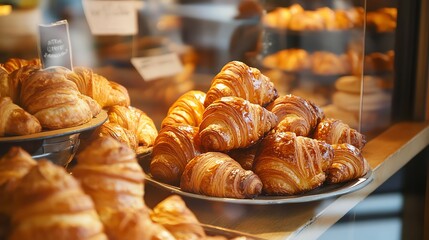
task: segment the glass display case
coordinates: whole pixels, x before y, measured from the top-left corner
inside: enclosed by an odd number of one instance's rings
[[[429,144],[427,123],[429,111],[428,77],[429,39],[428,21],[429,1],[383,0],[370,1],[360,0],[220,0],[202,1],[180,0],[108,1],[83,0],[79,1],[60,1],[37,0],[33,1],[0,1],[0,64],[11,58],[39,58],[39,25],[67,20],[70,38],[73,67],[83,66],[91,68],[93,72],[125,87],[133,107],[140,109],[150,117],[158,130],[173,103],[186,92],[193,90],[207,92],[214,78],[229,61],[240,61],[251,67],[256,68],[273,83],[279,96],[290,94],[305,98],[319,107],[327,118],[339,119],[365,135],[368,146],[363,152],[372,169],[367,188],[338,198],[336,194],[304,203],[298,201],[291,204],[255,204],[244,201],[233,202],[194,198],[185,195],[185,199],[202,223],[215,225],[212,230],[232,236],[241,234],[270,239],[310,239],[320,236],[358,203],[362,201]],[[153,206],[176,190],[162,191],[148,183],[145,196],[148,206]],[[421,143],[413,148],[413,140]],[[85,146],[85,139],[80,139],[81,146]],[[259,224],[263,229],[252,229]],[[80,150],[73,148],[73,155]],[[410,131],[401,131],[403,127]]]

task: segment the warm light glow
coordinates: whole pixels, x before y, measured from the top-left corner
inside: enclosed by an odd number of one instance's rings
[[[12,6],[10,5],[0,5],[0,16],[4,16],[9,15],[12,11]]]

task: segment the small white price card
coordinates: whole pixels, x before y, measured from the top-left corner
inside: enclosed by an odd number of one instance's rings
[[[168,54],[146,57],[132,58],[131,62],[145,81],[149,81],[154,80],[158,78],[166,77],[175,75],[183,71],[183,66],[177,54],[175,53],[168,53]]]
[[[143,2],[139,1],[105,1],[83,0],[83,6],[85,15],[91,31],[93,35],[133,35],[137,34],[138,30],[137,10],[143,6]]]

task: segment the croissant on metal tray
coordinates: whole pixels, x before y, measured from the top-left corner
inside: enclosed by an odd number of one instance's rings
[[[177,240],[201,239],[206,237],[205,231],[198,220],[194,214],[186,205],[182,198],[177,195],[171,195],[156,205],[150,215],[152,220],[156,223],[160,224],[166,228]]]
[[[256,104],[253,104],[248,101],[238,97],[223,97],[207,107],[203,115],[203,119],[200,125],[199,134],[203,150],[208,151],[226,151],[237,148],[245,148],[250,146],[255,143],[270,130],[277,125],[277,118],[275,114]]]
[[[276,126],[276,130],[281,131],[289,131],[294,132],[300,136],[309,136],[316,127],[320,120],[324,118],[324,114],[322,110],[314,104],[312,102],[308,101],[301,97],[294,95],[289,94],[280,97],[275,100],[266,108],[276,114],[279,120],[279,124]]]
[[[260,147],[260,151],[256,156],[253,167],[254,172],[259,176],[263,184],[263,191],[270,195],[291,195],[301,193],[318,187],[325,181],[326,177],[325,172],[332,163],[334,152],[332,146],[322,141],[318,141],[307,137],[299,136],[292,132],[272,132],[263,139]]]
[[[125,91],[116,83],[111,82],[104,77],[93,72],[90,68],[82,67],[74,67],[73,72],[69,72],[67,75],[67,78],[74,82],[78,88],[81,93],[92,98],[102,107],[107,107],[117,105],[130,106],[130,101],[128,93],[125,88]]]
[[[161,129],[167,125],[178,124],[187,124],[196,127],[198,127],[202,120],[202,116],[205,108],[204,103],[206,93],[197,90],[193,90],[185,93],[176,100],[170,107],[168,111],[167,115],[163,120],[161,124]]]
[[[27,112],[19,106],[13,103],[9,97],[0,97],[0,136],[13,135],[26,135],[41,132],[42,127],[38,119]]]
[[[152,119],[145,113],[141,110],[137,108],[131,106],[125,107],[126,106],[115,105],[117,106],[110,107],[108,111],[109,122],[117,124],[134,134],[138,142],[138,146],[142,148],[147,148],[153,146],[155,139],[158,135],[158,131]],[[137,147],[132,149],[137,150]]]
[[[243,63],[238,61],[233,61],[226,64],[214,78],[211,83],[210,89],[208,91],[205,99],[204,106],[207,107],[216,100],[228,96],[234,96],[243,98],[253,103],[264,106],[273,101],[278,95],[277,91],[274,86],[273,82],[271,82],[269,78],[262,74],[258,69],[250,67]]]
[[[1,86],[0,91],[0,95],[3,96],[9,96],[15,104],[20,105],[20,97],[22,82],[35,72],[39,70],[40,68],[39,66],[31,65],[26,65],[11,72],[8,77],[8,83],[5,87],[4,83],[0,83]],[[0,69],[0,80],[1,82],[3,78],[1,77],[2,73],[1,72],[1,67]],[[8,91],[8,93],[4,94],[3,91]]]
[[[80,93],[75,83],[65,77],[70,70],[60,67],[47,70],[42,70],[35,72],[22,82],[20,101],[24,109],[25,109],[39,120],[43,128],[52,129],[58,129],[77,126],[88,122],[101,111],[100,106],[92,99]]]
[[[364,175],[368,172],[370,168],[368,163],[362,155],[360,150],[352,145],[346,143],[341,144],[333,144],[334,154],[333,162],[327,170],[327,183],[339,183],[348,181],[354,179],[358,178]]]
[[[314,139],[322,140],[330,144],[348,143],[362,150],[366,143],[365,136],[342,121],[338,119],[326,118],[320,122],[317,127],[314,133]]]
[[[188,162],[181,177],[180,188],[184,191],[216,197],[226,197],[243,199],[244,198],[250,198],[259,195],[262,189],[262,182],[256,174],[249,170],[245,170],[234,160],[226,154],[218,152],[208,152],[197,156]]]
[[[175,185],[179,185],[180,178],[188,161],[201,153],[198,140],[198,128],[188,125],[180,124],[182,125],[168,125],[161,129],[157,138],[156,138],[152,154],[152,159],[150,165],[150,171],[153,177],[163,182]]]
[[[73,176],[66,172],[63,167],[57,166],[47,160],[39,160],[35,166],[22,178],[14,193],[14,199],[16,206],[12,214],[12,228],[9,240],[34,239],[34,240],[43,239],[66,239],[75,240],[92,239],[96,240],[107,239],[103,231],[103,226],[99,219],[94,207],[93,201],[82,190],[78,182]]]

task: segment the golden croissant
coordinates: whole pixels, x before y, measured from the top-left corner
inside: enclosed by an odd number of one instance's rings
[[[171,195],[156,205],[150,215],[152,220],[156,223],[160,224],[166,228],[177,240],[200,239],[206,237],[205,231],[198,220],[194,214],[186,205],[182,198],[177,195]]]
[[[180,124],[175,125],[168,125],[161,129],[157,138],[156,138],[152,154],[152,159],[150,165],[150,171],[153,177],[163,182],[175,185],[179,185],[180,178],[187,163],[189,161],[196,156],[200,154],[200,149],[198,139],[198,128],[188,125]]]
[[[203,150],[208,151],[226,151],[237,148],[245,148],[250,146],[255,143],[269,131],[277,125],[277,118],[275,114],[256,104],[253,104],[248,101],[238,97],[223,97],[207,107],[203,115],[203,119],[200,125],[199,134]]]
[[[262,182],[256,174],[249,170],[245,170],[234,160],[226,154],[218,152],[208,152],[197,156],[188,162],[181,177],[180,187],[183,191],[217,197],[222,197],[237,198],[241,199],[254,197],[260,194],[262,189]]]
[[[42,70],[35,72],[29,77],[22,82],[21,97],[21,104],[28,112],[36,117],[40,122],[43,128],[52,129],[58,129],[77,126],[88,122],[100,112],[101,108],[95,101],[88,97],[80,94],[75,83],[65,78],[69,70],[58,67],[51,70]]]
[[[327,170],[327,183],[338,183],[345,182],[350,180],[355,179],[364,175],[369,171],[369,165],[365,158],[362,155],[360,150],[352,145],[346,143],[341,144],[333,144],[332,146],[334,150],[334,156],[333,161],[331,165]]]
[[[128,130],[135,135],[138,141],[138,145],[143,148],[147,148],[153,146],[155,139],[158,134],[158,131],[153,121],[146,113],[139,109],[131,106],[125,107],[126,106],[115,105],[117,106],[110,107],[108,111],[109,121],[111,123],[117,123],[122,127]]]
[[[95,138],[98,137],[111,137],[122,143],[123,143],[135,151],[137,150],[138,146],[138,140],[134,132],[122,127],[122,126],[116,123],[106,122],[98,128],[94,133],[95,137],[91,138],[90,141]]]
[[[0,213],[10,214],[12,210],[13,206],[13,202],[11,196],[18,184],[20,179],[27,174],[29,170],[37,164],[32,158],[26,151],[19,147],[11,147],[0,159]]]
[[[206,94],[204,92],[193,90],[185,93],[176,100],[170,107],[168,111],[167,115],[163,120],[161,124],[161,128],[162,128],[168,125],[177,124],[187,124],[196,127],[198,127],[202,120],[202,116],[205,108],[204,106],[204,102]]]
[[[34,66],[38,68],[41,68],[41,60],[36,58],[28,60],[19,58],[11,58],[9,59],[1,65],[8,73],[11,73],[16,70],[25,66]]]
[[[13,103],[9,97],[0,97],[0,136],[13,135],[26,135],[40,132],[43,129],[38,119],[27,112],[19,106]]]
[[[112,88],[112,82],[108,80],[102,76],[95,73],[89,68],[83,67],[75,67],[72,72],[67,73],[67,78],[74,82],[78,88],[81,93],[92,98],[102,107],[107,107],[117,105],[129,106],[130,104],[129,96],[127,91],[122,92],[122,88],[120,88],[119,84],[113,84],[114,86]]]
[[[259,176],[263,184],[263,190],[266,194],[273,195],[291,195],[301,193],[318,187],[325,181],[326,177],[325,172],[331,164],[334,153],[332,146],[324,142],[315,140],[307,137],[299,136],[292,132],[272,132],[263,139],[260,147],[260,151],[255,159],[253,167],[254,172]]]
[[[9,92],[6,94],[0,93],[1,96],[9,96],[15,104],[20,105],[20,98],[22,82],[32,74],[40,69],[40,67],[33,65],[27,65],[17,69],[10,73],[8,78],[9,80],[8,86],[3,86],[2,82],[1,85],[3,90],[0,90],[1,93],[4,90],[7,90]]]
[[[228,96],[234,96],[243,98],[253,103],[264,106],[273,101],[278,95],[277,91],[274,86],[273,82],[271,82],[269,78],[262,74],[258,69],[250,67],[243,63],[238,61],[233,61],[226,64],[218,74],[214,78],[211,83],[210,89],[208,91],[205,99],[204,106],[207,107],[216,100]]]
[[[132,210],[117,212],[112,212],[110,219],[110,225],[115,226],[114,233],[109,235],[109,240],[146,240],[144,239],[153,240],[176,240],[172,234],[166,229],[161,225],[152,221],[150,217],[148,209],[130,209]]]
[[[72,174],[80,181],[84,190],[93,200],[98,214],[106,229],[106,233],[110,239],[120,239],[118,228],[122,226],[115,224],[119,221],[115,217],[117,212],[125,212],[146,209],[143,199],[144,193],[144,173],[137,161],[135,153],[132,149],[112,138],[108,137],[102,137],[96,139],[77,156],[77,164],[72,170]]]
[[[21,180],[14,193],[14,199],[16,206],[12,214],[12,228],[9,240],[33,239],[35,240],[64,239],[76,240],[93,239],[107,239],[103,231],[103,226],[94,208],[94,204],[90,197],[83,192],[79,184],[63,167],[57,166],[46,160],[39,160],[37,165],[32,168]]]
[[[314,104],[308,101],[301,97],[289,94],[280,97],[275,100],[266,108],[276,114],[280,122],[276,127],[276,130],[281,131],[290,131],[295,133],[300,136],[309,136],[316,127],[320,120],[324,118],[324,114],[321,109]]]
[[[314,133],[314,139],[322,140],[330,144],[348,143],[362,150],[366,143],[365,136],[342,121],[338,119],[326,118],[319,123]]]

